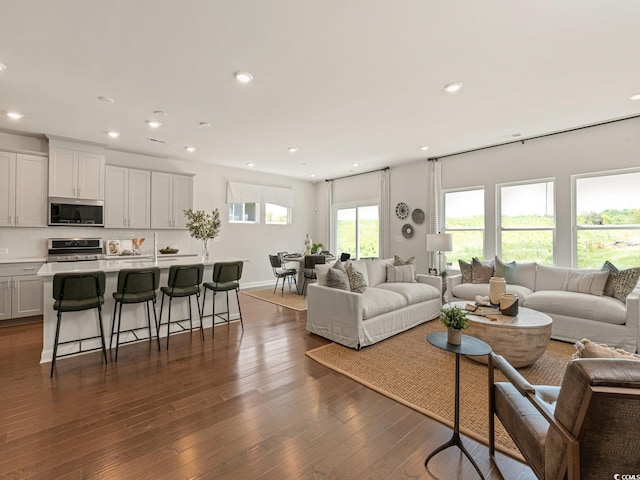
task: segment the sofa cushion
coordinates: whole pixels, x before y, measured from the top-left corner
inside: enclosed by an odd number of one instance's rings
[[[538,265],[537,269],[535,287],[535,291],[549,290],[554,291],[558,291],[562,290],[567,274],[570,269],[558,267],[549,267],[541,265]]]
[[[440,293],[438,289],[431,285],[420,283],[381,283],[376,288],[394,292],[403,296],[409,305],[439,298],[440,297]]]
[[[612,324],[621,325],[625,324],[627,311],[625,305],[611,297],[564,291],[537,291],[529,295],[522,306],[546,313],[586,319]]]
[[[640,355],[636,354],[630,353],[622,349],[610,347],[605,344],[598,344],[587,339],[583,339],[575,343],[576,352],[572,356],[573,359],[580,358],[622,358],[640,361]]]
[[[537,266],[538,266],[536,262],[527,262],[525,263],[517,263],[518,279],[518,284],[527,288],[532,291],[535,290],[536,276]]]
[[[569,270],[566,275],[562,290],[581,293],[585,293],[593,295],[602,296],[609,276],[609,272],[593,272],[578,270]]]
[[[363,321],[364,320],[371,318],[405,307],[408,303],[404,297],[398,293],[391,291],[375,287],[371,288],[367,288],[362,294]]]
[[[402,265],[403,266],[386,265],[386,282],[389,283],[405,282],[408,283],[416,282],[415,275],[415,265],[412,264]]]
[[[360,262],[363,262],[366,268],[367,274],[367,284],[372,287],[377,285],[386,281],[386,265],[393,264],[393,259],[376,259],[374,260],[360,260]]]
[[[605,287],[605,295],[611,296],[625,303],[627,297],[636,286],[640,275],[640,268],[633,268],[621,271],[608,261],[606,261],[601,270],[609,272],[609,278]]]
[[[368,285],[362,272],[361,272],[350,260],[346,262],[345,268],[348,278],[350,286],[351,292],[362,293],[366,290]]]
[[[458,261],[462,278],[461,281],[463,283],[472,283],[473,275],[472,264],[462,260]]]
[[[350,285],[348,276],[344,266],[338,259],[327,271],[326,280],[326,285],[331,288],[337,288],[343,290],[350,291]]]
[[[459,284],[453,287],[452,292],[455,297],[466,300],[473,301],[477,295],[484,296],[489,296],[490,290],[490,284]],[[533,292],[529,288],[518,285],[507,285],[506,288],[507,293],[517,294],[520,304]]]
[[[472,283],[476,284],[481,283],[489,283],[490,279],[493,275],[494,269],[494,265],[493,261],[489,262],[481,261],[477,258],[475,256],[472,260]]]
[[[506,283],[515,285],[518,284],[517,266],[515,261],[507,263],[502,262],[496,255],[495,260],[495,265],[494,276],[504,278]]]

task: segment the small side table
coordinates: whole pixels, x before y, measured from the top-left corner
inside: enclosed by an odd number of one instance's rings
[[[447,332],[437,332],[427,335],[427,341],[433,346],[452,353],[456,354],[455,387],[454,422],[454,429],[452,438],[429,454],[425,461],[425,468],[432,457],[444,450],[452,446],[458,446],[474,467],[479,475],[484,480],[484,478],[479,468],[464,446],[459,431],[460,379],[460,355],[488,355],[492,350],[491,346],[485,342],[476,338],[466,335],[462,335],[461,345],[454,345],[447,342]]]

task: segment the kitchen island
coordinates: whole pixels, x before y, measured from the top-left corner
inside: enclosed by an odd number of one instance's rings
[[[123,269],[158,267],[161,271],[160,286],[167,286],[168,273],[170,266],[203,263],[205,267],[203,282],[211,282],[214,263],[241,260],[237,258],[211,258],[203,262],[200,256],[178,256],[166,257],[162,256],[155,261],[149,258],[121,257],[106,260],[75,262],[57,262],[44,264],[36,274],[43,279],[43,346],[40,363],[50,362],[52,358],[57,317],[57,313],[53,308],[53,278],[56,273],[65,273],[103,271],[106,275],[106,284],[102,317],[106,346],[110,344],[111,327],[114,305],[113,294],[116,290],[119,271]],[[98,310],[94,309],[80,312],[63,312],[60,334],[60,342],[97,335],[98,329]],[[122,316],[122,330],[140,327],[139,334],[143,337],[148,335],[147,319],[144,304],[124,305]],[[172,319],[188,319],[188,303],[186,299],[174,299],[172,306]],[[211,327],[213,322],[211,315],[213,295],[208,295],[205,310],[204,328]],[[79,350],[77,343],[59,345],[58,356]],[[160,336],[164,338],[167,334],[166,322],[168,313],[168,299],[166,299]],[[217,295],[216,312],[226,312],[226,299],[224,295]],[[231,320],[239,318],[237,303],[230,298]],[[83,349],[100,347],[100,339],[83,341]],[[120,334],[121,344],[135,338],[131,333]],[[194,326],[200,326],[195,303],[192,312]],[[158,289],[157,314],[159,320],[162,294]],[[182,331],[178,325],[172,324],[171,329],[172,334]],[[152,325],[152,334],[157,333]],[[149,341],[144,338],[140,341]]]

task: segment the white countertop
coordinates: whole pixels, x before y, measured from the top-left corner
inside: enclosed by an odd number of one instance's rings
[[[95,261],[67,262],[61,262],[47,263],[42,266],[37,273],[38,276],[45,277],[50,277],[58,273],[86,272],[91,271],[117,272],[123,269],[134,268],[145,268],[157,266],[161,269],[168,269],[174,265],[185,265],[197,263],[203,263],[205,266],[212,265],[217,262],[236,261],[242,259],[229,257],[223,258],[211,258],[203,262],[201,256],[159,255],[157,263],[148,258],[130,257],[115,257],[118,259],[111,259]]]
[[[0,264],[24,263],[29,263],[46,262],[48,258],[44,257],[30,257],[8,258],[4,258],[0,257]]]

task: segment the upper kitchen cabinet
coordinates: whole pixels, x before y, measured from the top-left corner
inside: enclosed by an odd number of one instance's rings
[[[192,176],[183,175],[158,172],[151,172],[151,228],[166,229],[186,229],[186,219],[183,211],[192,208],[193,202],[193,180]]]
[[[49,137],[49,197],[78,198],[94,200],[104,200],[105,192],[105,147],[97,144],[78,144]]]
[[[133,169],[107,165],[106,171],[105,228],[150,228],[151,222],[150,218],[151,212],[150,208],[151,192],[151,171]]]
[[[6,152],[0,152],[0,226],[14,226],[41,227],[47,225],[47,185],[48,163],[46,157]]]

